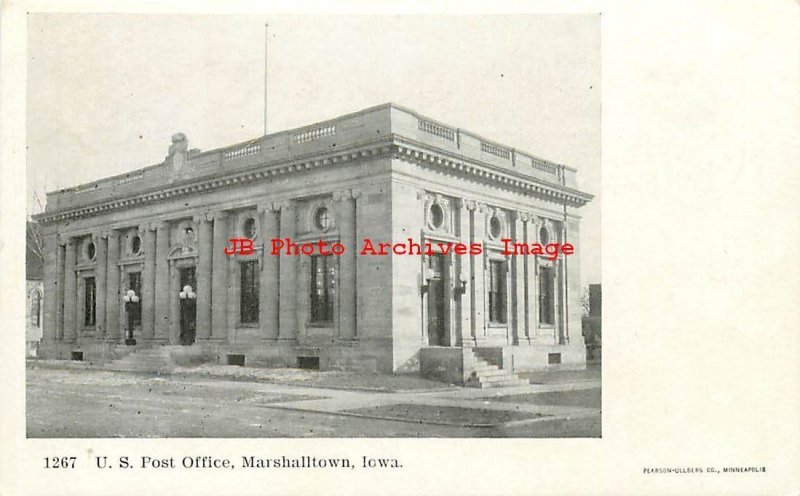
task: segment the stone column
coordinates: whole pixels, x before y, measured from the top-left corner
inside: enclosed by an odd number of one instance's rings
[[[339,278],[337,290],[338,296],[339,337],[346,340],[356,339],[357,333],[357,260],[358,246],[356,236],[356,203],[358,195],[358,191],[347,190],[334,193],[333,197],[334,203],[334,223],[339,228],[340,240],[344,245],[346,250],[343,255],[339,256]]]
[[[96,243],[95,298],[95,323],[95,339],[100,340],[105,339],[107,330],[106,325],[106,290],[107,286],[106,282],[107,278],[107,238],[105,233],[98,233],[94,238]]]
[[[75,342],[78,330],[78,321],[76,317],[76,310],[77,290],[75,269],[76,261],[76,244],[77,240],[70,238],[66,240],[65,257],[65,271],[64,294],[64,341],[69,342]]]
[[[278,214],[280,208],[275,208],[271,202],[259,207],[259,212],[261,216],[261,230],[260,234],[263,244],[260,275],[259,302],[259,325],[261,329],[263,339],[274,340],[278,338],[279,330],[279,306],[280,302],[279,281],[279,257],[271,254],[271,240],[280,236]]]
[[[169,303],[169,342],[172,346],[180,344],[180,307],[179,294],[181,290],[180,285],[180,277],[179,270],[173,261],[169,266],[169,293],[166,298]]]
[[[169,267],[167,257],[169,246],[169,224],[166,222],[159,222],[156,226],[155,275],[155,301],[154,334],[156,341],[163,343],[168,342],[169,320],[169,309],[170,299],[168,294],[170,281],[169,280]]]
[[[212,253],[213,247],[211,223],[205,214],[194,217],[195,224],[198,224],[198,258],[197,279],[196,326],[196,336],[198,340],[209,339],[211,335],[211,295]]]
[[[538,282],[536,276],[536,255],[530,253],[524,257],[525,259],[525,275],[526,279],[525,292],[525,334],[529,342],[535,338],[538,321],[537,306],[537,288]],[[525,224],[525,243],[529,245],[537,242],[536,235],[536,224],[534,214],[528,214],[528,220]]]
[[[476,344],[472,332],[472,315],[471,293],[474,285],[472,267],[472,255],[454,255],[456,262],[456,269],[455,284],[460,285],[462,279],[467,281],[466,292],[460,295],[456,301],[457,309],[457,334],[459,338],[458,344],[464,347],[471,347]],[[468,245],[472,242],[471,229],[471,220],[472,212],[475,208],[475,202],[463,199],[459,203],[457,228],[459,240]]]
[[[106,233],[107,241],[106,298],[106,339],[113,342],[119,342],[120,336],[120,271],[118,266],[119,252],[119,235],[118,231],[112,230]]]
[[[485,243],[486,233],[486,220],[487,206],[478,202],[475,209],[471,211],[472,215],[471,224],[471,243],[479,243],[483,244],[483,255],[470,257],[471,271],[472,276],[471,283],[472,290],[470,295],[470,299],[472,311],[471,317],[472,323],[472,335],[476,342],[485,340],[486,332],[486,322],[485,307],[486,303],[485,288],[485,261],[487,256]]]
[[[525,305],[526,292],[525,281],[525,255],[518,254],[516,255],[511,255],[511,283],[512,323],[513,329],[512,344],[527,344],[527,338],[525,330],[525,314],[526,310]],[[511,238],[514,243],[525,243],[525,224],[528,220],[527,214],[522,212],[513,212],[512,219],[512,233]]]
[[[154,338],[154,318],[155,296],[155,268],[156,252],[155,233],[150,225],[145,225],[139,227],[139,232],[144,234],[144,265],[142,277],[142,293],[141,297],[142,305],[142,339],[150,341]]]
[[[58,262],[60,247],[56,234],[46,236],[42,236],[42,242],[41,251],[43,258],[43,294],[44,300],[39,303],[43,305],[42,338],[44,342],[50,343],[55,341],[57,333],[57,296],[60,290],[59,283]]]
[[[227,316],[227,294],[228,290],[227,281],[228,256],[223,252],[228,243],[228,233],[227,212],[220,211],[213,214],[213,244],[212,265],[212,302],[211,306],[212,314],[211,337],[215,339],[226,339],[228,327]]]
[[[280,256],[279,289],[280,294],[279,317],[279,339],[293,340],[297,337],[296,320],[296,280],[298,276],[296,272],[296,260],[297,256],[287,255],[282,251]],[[295,209],[290,199],[281,203],[280,220],[280,239],[290,238],[294,241],[296,225]]]
[[[65,247],[64,242],[60,236],[56,240],[56,287],[52,295],[54,301],[56,306],[55,310],[56,314],[54,336],[55,340],[62,340],[64,335],[64,276],[65,254]]]

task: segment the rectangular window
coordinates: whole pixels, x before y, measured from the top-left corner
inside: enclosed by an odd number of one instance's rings
[[[141,326],[142,322],[141,313],[141,300],[142,296],[141,291],[141,272],[132,272],[128,274],[129,280],[128,289],[132,289],[140,299],[139,303],[135,305],[132,305],[133,321],[133,326]]]
[[[507,262],[491,260],[490,265],[489,307],[489,319],[491,323],[507,323],[507,318],[506,303],[507,291],[506,278],[507,272],[506,268]]]
[[[31,308],[31,313],[33,320],[33,324],[37,327],[41,327],[41,296],[38,290],[33,292]]]
[[[310,311],[311,309],[310,321],[313,323],[331,323],[334,318],[335,284],[336,269],[335,268],[335,257],[330,255],[313,255],[311,259]]]
[[[95,277],[88,277],[84,279],[85,289],[85,304],[84,308],[85,312],[84,321],[84,326],[94,326],[96,322],[96,292]]]
[[[257,323],[259,316],[259,280],[258,261],[247,261],[240,263],[240,319],[241,323]]]
[[[540,324],[554,325],[554,272],[553,268],[547,267],[543,267],[539,269],[539,320]]]

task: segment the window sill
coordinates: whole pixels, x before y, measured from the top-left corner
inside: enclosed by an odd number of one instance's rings
[[[508,327],[509,324],[508,323],[496,322],[488,322],[487,325],[488,327],[497,328],[504,328]]]
[[[322,322],[311,322],[307,323],[307,327],[320,328],[330,328],[334,327],[333,321],[326,321]]]
[[[258,322],[250,323],[242,323],[240,322],[237,327],[240,328],[259,328],[260,326]]]

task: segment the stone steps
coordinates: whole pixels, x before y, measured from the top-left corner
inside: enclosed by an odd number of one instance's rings
[[[470,375],[468,379],[465,383],[465,387],[486,388],[515,387],[529,385],[529,382],[520,378],[512,372],[500,368],[475,354],[475,358],[470,367]]]

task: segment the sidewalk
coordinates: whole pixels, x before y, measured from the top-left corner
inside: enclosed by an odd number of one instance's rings
[[[263,401],[255,400],[257,406],[267,409],[277,409],[397,421],[468,427],[499,427],[542,422],[559,422],[580,418],[600,418],[600,408],[531,401],[527,398],[547,398],[546,393],[561,392],[568,394],[600,388],[599,373],[591,371],[545,372],[547,383],[507,388],[483,389],[452,386],[411,375],[387,375],[293,369],[263,369],[216,365],[204,365],[199,367],[176,367],[168,380],[177,384],[199,384],[240,390],[263,395]],[[125,374],[167,380],[163,375],[108,371],[101,366],[54,360],[30,360],[27,366],[71,370],[79,373],[101,371],[105,374]],[[526,401],[515,401],[508,397],[526,398]],[[519,374],[535,377],[538,373]]]

